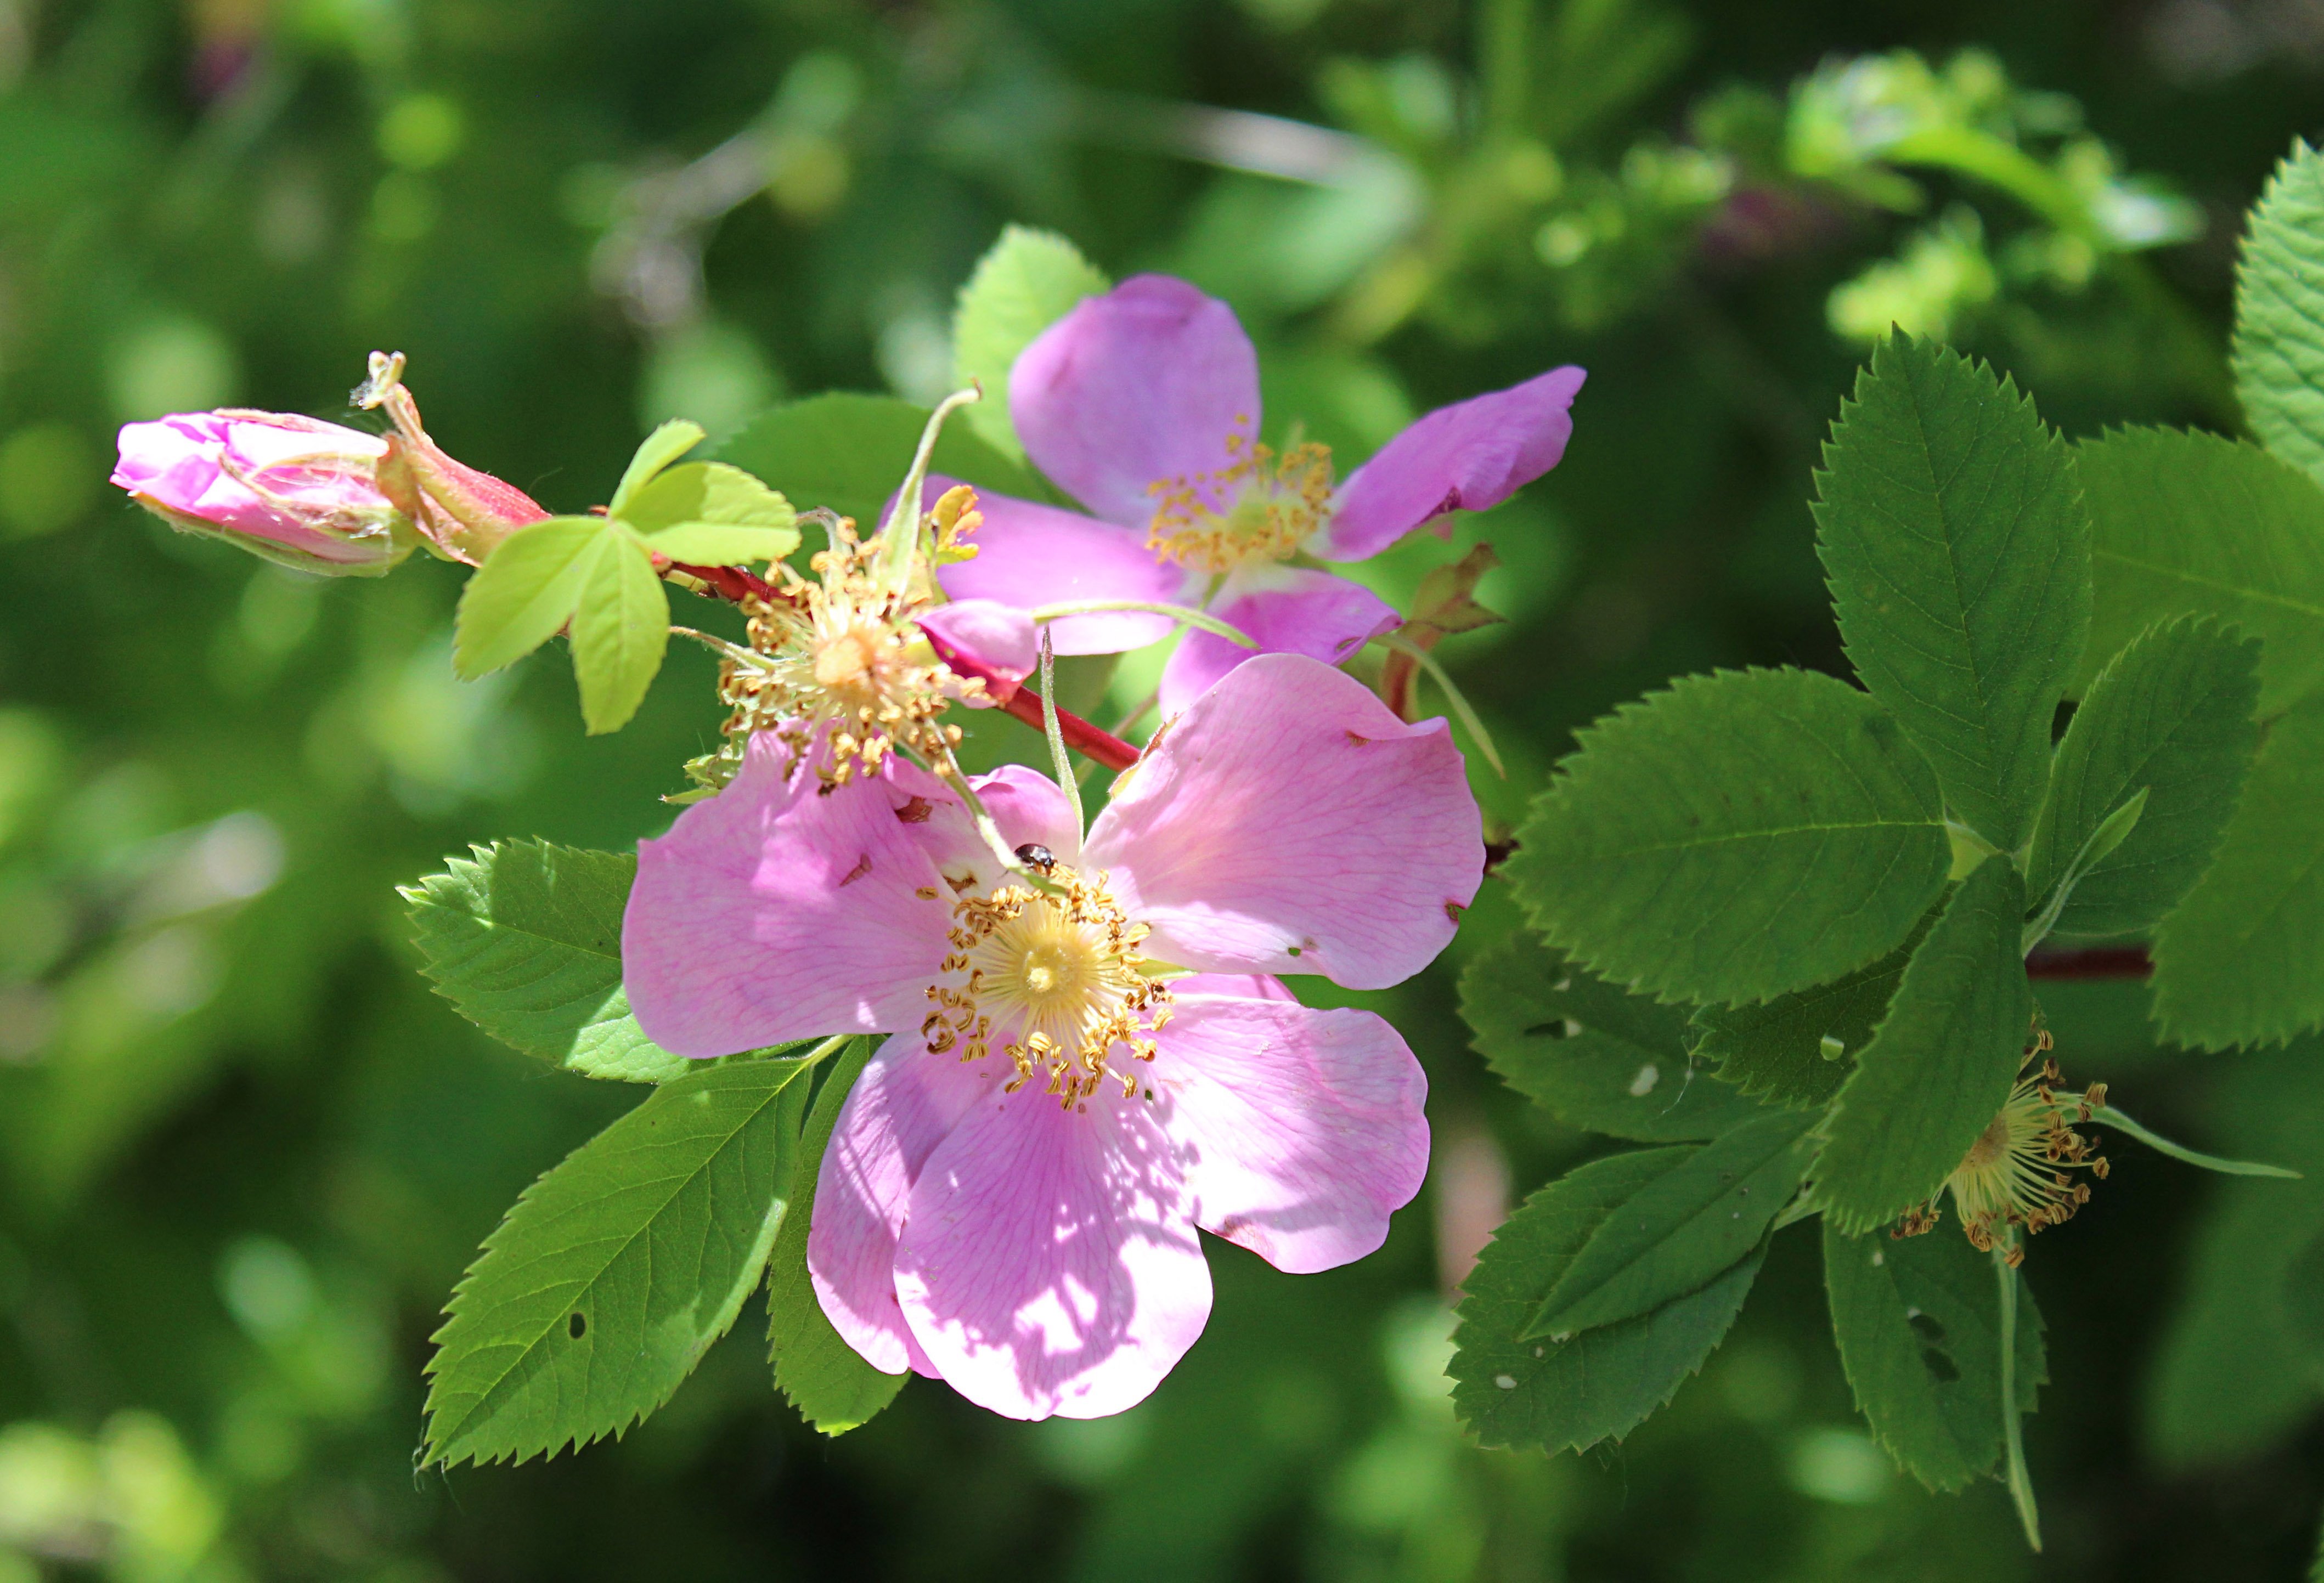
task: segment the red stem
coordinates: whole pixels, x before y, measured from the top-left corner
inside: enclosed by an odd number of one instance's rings
[[[2146,948],[2137,946],[2075,949],[2036,950],[2026,961],[2027,977],[2039,980],[2082,980],[2147,978],[2153,968]]]
[[[963,676],[984,679],[988,696],[999,708],[1038,731],[1046,731],[1042,696],[1035,688],[994,671],[923,627],[924,634],[947,667]],[[1118,771],[1127,769],[1138,760],[1139,750],[1059,706],[1056,711],[1062,736],[1067,747],[1105,767]]]
[[[788,603],[783,592],[762,579],[736,566],[706,566],[677,562],[665,562],[667,569],[679,572],[706,584],[720,598],[740,605],[745,596],[754,596],[769,603]]]

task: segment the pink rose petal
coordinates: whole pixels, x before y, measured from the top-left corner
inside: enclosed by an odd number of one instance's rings
[[[1166,666],[1159,691],[1160,710],[1165,720],[1182,713],[1200,694],[1237,666],[1264,652],[1296,653],[1333,665],[1344,662],[1372,637],[1398,624],[1397,612],[1363,585],[1320,569],[1268,566],[1238,572],[1211,607],[1213,612],[1258,643],[1255,650],[1201,630],[1189,630]]]
[[[1127,529],[1055,507],[982,492],[978,498],[984,522],[968,541],[979,551],[973,558],[938,568],[938,582],[954,600],[988,600],[1026,610],[1047,604],[1101,600],[1179,603],[1188,591],[1189,576],[1175,562],[1160,561],[1146,548],[1143,528]],[[1054,651],[1060,655],[1121,652],[1167,638],[1173,625],[1168,617],[1138,612],[1111,612],[1062,619],[1050,624]],[[931,492],[948,485],[949,480],[931,480]]]

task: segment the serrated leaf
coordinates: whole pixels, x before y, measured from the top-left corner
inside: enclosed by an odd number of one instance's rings
[[[2126,837],[2074,883],[2052,925],[2061,936],[2104,937],[2144,933],[2180,903],[2208,867],[2239,798],[2258,741],[2255,707],[2261,644],[2209,621],[2180,617],[2143,633],[2106,667],[2078,710],[2058,750],[2050,794],[2037,827],[2029,863],[2029,893],[2042,897],[2112,814],[2144,789],[2147,800]]]
[[[770,1261],[768,1341],[776,1383],[807,1422],[825,1434],[836,1436],[867,1422],[893,1400],[909,1376],[885,1374],[863,1359],[840,1336],[823,1311],[807,1271],[806,1255],[819,1165],[844,1100],[874,1051],[873,1041],[859,1038],[846,1046],[825,1081],[801,1139],[788,1218],[777,1238]]]
[[[1786,994],[1760,1005],[1701,1008],[1693,1017],[1692,1053],[1697,1061],[1716,1063],[1720,1079],[1744,1091],[1794,1108],[1821,1109],[1842,1086],[1886,1013],[1909,957],[1938,915],[1933,909],[1923,916],[1904,944],[1879,960],[1832,981]]]
[[[2279,1043],[2324,1024],[2324,818],[2319,815],[2319,787],[2324,787],[2324,697],[2302,704],[2271,724],[2213,864],[2157,931],[2153,949],[2153,1015],[2166,1038],[2210,1051]]]
[[[1639,1317],[1710,1284],[1751,1252],[1799,1187],[1813,1149],[1804,1139],[1813,1116],[1782,1110],[1764,1113],[1706,1146],[1652,1153],[1669,1157],[1669,1164],[1605,1216],[1560,1274],[1520,1340],[1560,1337]]]
[[[976,432],[1008,457],[1021,459],[1024,454],[1009,413],[1009,376],[1018,356],[1035,337],[1084,298],[1106,291],[1111,284],[1104,273],[1089,262],[1067,239],[1054,233],[1010,225],[984,255],[960,292],[954,318],[954,368],[958,383],[980,383],[984,398],[965,411]]]
[[[670,467],[637,490],[619,517],[641,533],[656,535],[682,524],[707,524],[790,533],[796,547],[795,511],[788,500],[741,468],[717,462],[698,462]]]
[[[663,422],[644,439],[633,454],[607,506],[608,516],[628,519],[633,497],[653,479],[706,437],[706,430],[699,425],[685,419],[672,419]]]
[[[2005,859],[1992,858],[1962,880],[1907,963],[1886,1015],[1833,1104],[1815,1174],[1827,1216],[1850,1235],[1874,1229],[1932,1197],[2003,1106],[2014,1083],[2029,1035],[2033,1006],[2019,946],[2024,908],[2024,884]]]
[[[2047,779],[2052,716],[2081,655],[2091,605],[2089,518],[2078,497],[2071,455],[2011,382],[1952,351],[1898,333],[1877,346],[1825,447],[1815,510],[1820,547],[1847,651],[1866,687],[1885,704],[1933,767],[1951,814],[2001,851],[2015,851],[2031,833]]]
[[[527,1189],[455,1292],[430,1361],[423,1465],[520,1460],[619,1434],[665,1402],[735,1316],[761,1276],[779,1226],[804,1103],[798,1060],[714,1067],[666,1084]]]
[[[1758,1247],[1702,1288],[1640,1317],[1577,1334],[1563,1343],[1519,1339],[1559,1274],[1610,1212],[1667,1167],[1660,1157],[1674,1151],[1651,1149],[1592,1162],[1533,1194],[1496,1233],[1464,1283],[1451,1366],[1456,1414],[1486,1447],[1534,1447],[1551,1453],[1622,1438],[1670,1398],[1721,1340],[1739,1311],[1762,1261]]]
[[[523,528],[501,543],[469,578],[460,596],[455,630],[455,669],[463,678],[473,680],[525,656],[564,627],[580,602],[586,581],[611,529],[603,520],[592,518],[555,518]]]
[[[2237,269],[2234,364],[2238,397],[2253,429],[2273,453],[2324,481],[2324,156],[2296,139],[2291,155],[2278,164],[2252,214]]]
[[[1933,1490],[1952,1490],[1993,1472],[2003,1453],[1999,1290],[1993,1259],[1973,1248],[1950,1225],[1914,1238],[1849,1238],[1827,1223],[1823,1239],[1826,1278],[1835,1337],[1858,1408],[1899,1466]],[[2015,1340],[2017,1409],[2033,1412],[2047,1374],[2041,1321],[2029,1293],[2020,1286]]]
[[[607,534],[591,570],[572,620],[571,648],[586,732],[599,735],[620,729],[633,715],[662,663],[670,620],[666,592],[642,547],[618,534]]]
[[[899,399],[850,393],[828,393],[770,410],[718,446],[715,456],[778,486],[790,500],[829,508],[857,521],[866,534],[872,531],[911,462],[930,411]],[[1046,498],[1042,487],[1026,470],[961,425],[950,424],[940,433],[930,470],[992,491],[1033,499]]]
[[[1894,949],[1940,893],[1951,860],[1935,778],[1889,715],[1869,696],[1828,676],[1784,668],[1688,677],[1590,726],[1536,805],[1505,873],[1548,941],[1605,978],[1666,998],[1730,1003],[1766,999],[1837,978]]]
[[[622,984],[620,941],[623,912],[635,871],[634,855],[576,850],[536,841],[512,841],[473,848],[475,859],[447,859],[447,870],[403,888],[418,943],[437,990],[482,1029],[520,1051],[590,1077],[662,1083],[695,1069],[694,1063],[650,1042],[631,1014]]]
[[[1760,1107],[1691,1064],[1683,1045],[1684,1011],[1607,985],[1519,929],[1471,962],[1460,979],[1462,1013],[1475,1035],[1473,1045],[1503,1081],[1572,1127],[1644,1142],[1714,1137],[1755,1113]]]
[[[2095,614],[2080,681],[2085,686],[2113,655],[2156,621],[2181,615],[2210,615],[2263,640],[2258,710],[2268,716],[2324,686],[2324,488],[2293,465],[2251,445],[2202,433],[2135,428],[2077,446],[2077,467],[2094,520]]]

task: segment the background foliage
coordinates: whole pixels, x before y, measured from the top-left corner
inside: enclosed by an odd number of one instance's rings
[[[2272,1299],[2324,1218],[2324,1092],[2312,1044],[2236,1057],[2152,1049],[2135,985],[2045,986],[2062,1059],[2173,1137],[2307,1168],[2308,1184],[2216,1180],[2136,1154],[2032,1264],[2051,1380],[2027,1431],[2051,1549],[2026,1557],[1997,1486],[1933,1498],[1895,1475],[1851,1412],[1812,1238],[1779,1238],[1712,1366],[1619,1448],[1552,1460],[1464,1443],[1452,1418],[1444,1293],[1508,1205],[1609,1146],[1529,1107],[1522,1051],[1455,1014],[1464,963],[1544,951],[1492,885],[1431,974],[1379,997],[1430,1069],[1435,1174],[1378,1258],[1296,1280],[1213,1245],[1220,1306],[1206,1337],[1154,1401],[1117,1421],[1012,1425],[917,1384],[864,1430],[825,1442],[771,1390],[755,1310],[643,1427],[560,1460],[412,1477],[427,1337],[471,1252],[524,1185],[637,1098],[495,1047],[430,995],[395,886],[503,835],[617,850],[665,824],[678,763],[714,740],[708,657],[681,647],[619,736],[583,738],[569,667],[538,660],[471,685],[452,673],[453,571],[425,565],[360,589],[297,579],[159,528],[102,487],[115,422],[230,401],[337,417],[370,348],[401,348],[437,437],[565,511],[605,500],[640,436],[673,415],[727,434],[773,398],[839,387],[929,398],[979,351],[950,341],[951,297],[1006,221],[1061,230],[1112,275],[1167,267],[1233,300],[1260,341],[1271,428],[1299,420],[1350,465],[1417,410],[1573,360],[1591,368],[1568,462],[1508,506],[1375,569],[1401,603],[1426,571],[1489,537],[1503,559],[1479,595],[1513,620],[1443,649],[1495,728],[1511,778],[1479,781],[1492,816],[1512,824],[1576,728],[1680,673],[1787,663],[1848,676],[1807,511],[1823,432],[1870,341],[1895,319],[1993,360],[2070,438],[2134,422],[2239,431],[2224,354],[2236,221],[2294,133],[2313,135],[2324,28],[2302,7],[2207,0],[2046,6],[1238,0],[489,5],[483,0],[11,0],[0,5],[0,1578],[741,1577],[764,1575],[1628,1578],[2297,1577],[2324,1496],[2324,1324]],[[1610,1081],[1559,1106],[1637,1137],[1623,1078],[1672,1034],[1578,1008]],[[1572,1239],[1583,1197],[1527,1222]],[[1671,1145],[1723,1130],[1658,1109]],[[1140,695],[1135,663],[1077,685]],[[586,1045],[622,1058],[615,1012]]]

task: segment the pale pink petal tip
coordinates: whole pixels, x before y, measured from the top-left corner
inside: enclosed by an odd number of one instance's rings
[[[1252,640],[1259,647],[1249,649],[1220,635],[1190,629],[1166,666],[1159,691],[1159,708],[1166,720],[1183,712],[1199,695],[1233,668],[1263,652],[1297,653],[1334,666],[1347,661],[1373,637],[1396,627],[1400,620],[1393,608],[1363,585],[1320,569],[1271,566],[1239,574],[1211,608],[1213,613]]]

